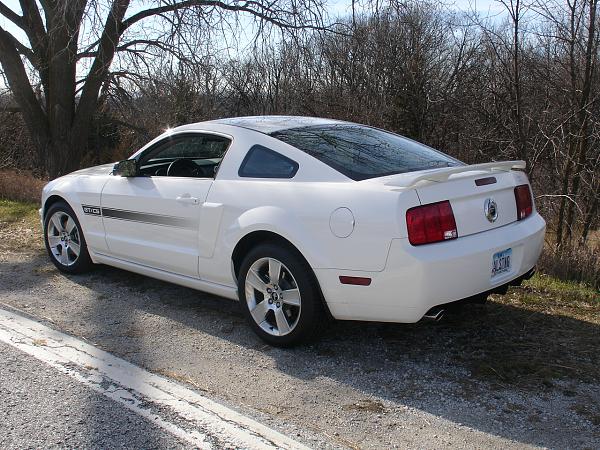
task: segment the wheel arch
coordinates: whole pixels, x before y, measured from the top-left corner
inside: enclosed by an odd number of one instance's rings
[[[314,279],[318,288],[321,302],[325,309],[326,313],[329,318],[333,318],[322,292],[320,284],[318,279],[307,259],[299,249],[290,241],[276,232],[265,230],[255,230],[243,236],[238,242],[234,248],[231,258],[233,276],[236,281],[238,280],[239,271],[245,255],[254,247],[263,243],[278,243],[288,248],[302,258],[310,270],[310,274]]]
[[[244,258],[251,249],[260,244],[269,242],[273,242],[281,244],[298,254],[307,264],[310,268],[310,265],[305,257],[299,249],[294,244],[284,237],[277,233],[266,230],[257,230],[250,232],[241,238],[234,247],[231,258],[234,277],[237,280],[240,268]]]
[[[54,204],[62,201],[68,205],[73,209],[69,202],[62,196],[57,194],[53,194],[48,197],[44,203],[42,213],[43,213],[42,217],[45,218],[46,213],[50,207]]]

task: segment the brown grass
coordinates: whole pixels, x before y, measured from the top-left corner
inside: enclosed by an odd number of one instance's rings
[[[13,200],[40,204],[42,189],[47,181],[35,177],[29,173],[12,170],[2,170],[0,173],[0,199]]]
[[[560,247],[550,244],[545,246],[544,250],[538,262],[539,270],[563,280],[573,281],[587,284],[597,289],[600,289],[600,247],[596,245],[596,241],[594,240],[582,245],[576,244],[564,244]]]
[[[43,248],[42,228],[37,210],[39,207],[37,203],[29,203],[0,199],[0,251],[12,253],[38,251]]]

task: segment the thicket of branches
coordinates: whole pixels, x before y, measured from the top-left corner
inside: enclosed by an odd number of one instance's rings
[[[558,247],[588,242],[599,224],[600,178],[600,77],[598,69],[600,20],[597,14],[597,0],[536,1],[500,0],[506,13],[490,20],[421,2],[399,2],[392,0],[383,7],[343,19],[330,31],[306,29],[286,39],[265,39],[234,57],[212,51],[210,45],[177,54],[174,40],[162,47],[154,45],[152,57],[140,51],[131,55],[126,70],[114,71],[110,83],[105,83],[84,161],[88,163],[112,160],[130,153],[169,126],[219,117],[258,114],[296,114],[338,118],[374,125],[417,139],[470,163],[504,159],[525,159],[535,189],[537,204],[551,224],[553,241]],[[0,133],[16,136],[11,130],[21,122],[18,113],[4,111]],[[16,145],[3,140],[0,156],[14,164],[22,163],[14,154]]]

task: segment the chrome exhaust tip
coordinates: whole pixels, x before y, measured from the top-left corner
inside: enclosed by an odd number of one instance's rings
[[[423,317],[423,319],[431,320],[433,321],[437,321],[441,320],[445,313],[445,309],[444,309],[440,307],[436,306],[427,311]]]

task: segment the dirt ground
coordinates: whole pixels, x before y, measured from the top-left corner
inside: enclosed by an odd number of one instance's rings
[[[600,300],[597,291],[539,276],[503,297],[495,297],[485,305],[469,305],[450,312],[442,322],[424,322],[411,325],[349,322],[330,322],[320,341],[310,346],[284,350],[267,346],[251,333],[235,302],[100,265],[88,275],[66,276],[58,272],[43,253],[40,233],[30,213],[0,218],[0,307],[18,310],[152,371],[177,380],[251,416],[316,448],[521,448],[532,446],[555,448],[600,448]]]

